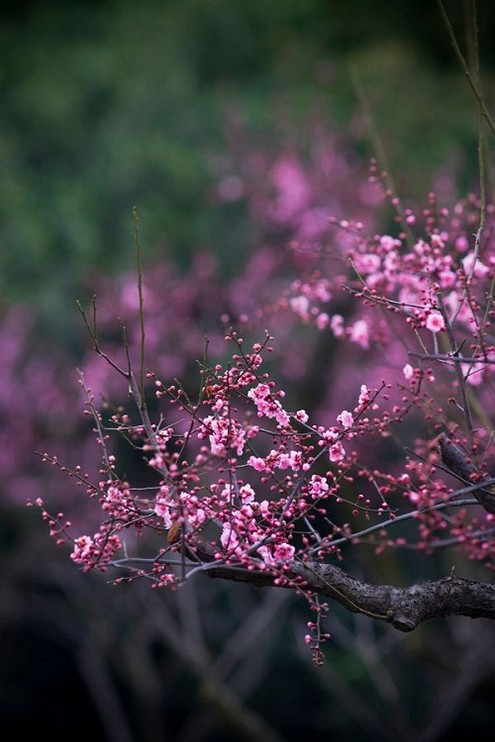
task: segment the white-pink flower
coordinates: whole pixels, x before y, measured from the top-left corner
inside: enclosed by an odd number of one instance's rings
[[[426,328],[432,332],[436,333],[440,331],[445,330],[445,324],[444,319],[441,313],[436,310],[432,310],[429,314],[426,320]]]
[[[224,523],[222,528],[222,532],[220,536],[220,540],[222,545],[224,549],[229,550],[235,549],[239,544],[239,539],[237,534],[230,523]]]
[[[470,253],[465,257],[463,258],[462,263],[464,270],[468,276],[472,274],[477,277],[480,278],[486,275],[489,271],[489,267],[485,265],[482,261],[476,258],[474,253]]]
[[[287,543],[281,543],[276,546],[274,550],[274,557],[276,561],[284,563],[291,562],[293,558],[295,551],[295,547]]]
[[[322,330],[327,328],[330,322],[330,320],[329,315],[325,312],[320,312],[317,316],[315,321],[316,325],[319,330]]]
[[[239,494],[242,502],[245,504],[252,502],[255,498],[255,492],[250,484],[243,484],[239,489]]]
[[[303,319],[307,319],[309,316],[309,301],[307,297],[300,295],[301,296],[292,297],[290,300],[290,306],[293,311]]]
[[[411,380],[414,374],[414,370],[412,366],[408,363],[406,364],[405,364],[402,370],[404,376],[407,381]]]
[[[366,320],[362,319],[363,320],[358,320],[351,326],[349,330],[350,334],[350,340],[354,342],[364,349],[369,349],[369,328]]]
[[[485,368],[485,364],[481,362],[477,363],[471,364],[461,364],[461,367],[466,379],[471,385],[475,386],[479,386],[483,381],[483,372]]]
[[[347,429],[352,427],[354,424],[354,419],[352,413],[344,409],[337,417],[337,421],[341,423],[343,427]]]
[[[173,514],[177,507],[173,500],[168,497],[168,486],[163,486],[160,492],[156,497],[156,502],[154,507],[154,511],[157,516],[163,519],[166,529],[170,528],[173,522]]]
[[[84,561],[90,557],[94,550],[95,546],[93,539],[90,537],[85,535],[79,537],[74,540],[74,547],[72,552],[70,558],[77,563],[84,563]]]
[[[282,564],[286,564],[292,562],[295,551],[295,548],[291,545],[287,543],[281,543],[274,547],[270,546],[262,546],[257,549],[263,560],[268,567],[274,567]]]
[[[329,447],[329,455],[330,461],[335,463],[343,460],[345,456],[345,450],[341,442],[337,441]]]
[[[318,475],[312,475],[308,483],[308,493],[315,499],[326,495],[329,490],[329,485],[326,479]]]
[[[252,467],[257,471],[262,472],[270,469],[270,465],[268,463],[264,458],[260,457],[250,456],[247,461],[247,465]]]
[[[336,338],[341,338],[345,336],[344,319],[342,315],[338,314],[334,314],[330,321],[330,327],[333,333]]]
[[[358,408],[362,407],[370,401],[370,391],[366,385],[362,384],[360,388],[360,394],[358,400]]]

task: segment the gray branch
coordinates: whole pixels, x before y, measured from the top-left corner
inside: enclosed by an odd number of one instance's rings
[[[294,588],[293,579],[304,581],[306,590],[337,602],[350,611],[390,623],[398,630],[409,632],[428,619],[459,615],[475,618],[495,618],[495,584],[462,578],[453,575],[434,581],[428,581],[403,588],[386,585],[375,586],[358,580],[334,565],[311,562],[296,562],[286,575],[288,579],[284,587]],[[233,567],[213,567],[206,572],[212,577],[243,582],[259,587],[274,585],[274,576],[264,572],[256,572]]]

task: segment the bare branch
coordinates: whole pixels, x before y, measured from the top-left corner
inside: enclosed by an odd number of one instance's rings
[[[387,585],[375,586],[358,580],[334,565],[311,562],[296,562],[287,577],[303,579],[305,583],[305,590],[312,590],[319,595],[336,601],[350,611],[389,623],[400,631],[409,632],[428,619],[459,615],[475,618],[495,618],[495,585],[452,575],[438,580],[415,584],[404,588]],[[234,580],[260,587],[273,585],[274,577],[268,573],[222,568],[212,568],[208,573],[212,577]],[[288,580],[285,586],[293,588],[293,583]]]

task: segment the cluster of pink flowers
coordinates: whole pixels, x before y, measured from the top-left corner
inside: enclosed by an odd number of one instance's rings
[[[448,542],[457,544],[468,556],[492,565],[495,551],[492,545],[493,515],[482,510],[469,488],[473,478],[455,485],[438,472],[441,461],[437,437],[447,431],[460,445],[483,479],[492,459],[489,444],[492,421],[489,416],[491,387],[478,384],[480,379],[493,377],[495,346],[490,333],[493,312],[491,284],[495,274],[495,254],[489,229],[472,236],[478,209],[473,197],[455,207],[453,214],[437,209],[433,199],[423,214],[423,235],[415,239],[409,230],[415,219],[397,237],[366,235],[361,224],[337,224],[348,236],[343,254],[331,241],[319,250],[318,264],[312,254],[308,274],[292,282],[289,291],[280,295],[279,307],[334,337],[339,346],[358,352],[347,374],[344,363],[339,365],[347,392],[320,422],[324,407],[313,412],[287,404],[289,396],[266,369],[274,354],[270,334],[247,350],[241,334],[231,329],[224,338],[237,349],[225,363],[202,364],[200,395],[193,401],[180,385],[165,383],[149,372],[159,404],[168,403],[157,426],[145,416],[134,426],[125,412],[115,414],[106,430],[92,400],[88,407],[96,417],[106,479],[87,490],[93,499],[96,495],[105,518],[95,535],[74,538],[72,558],[86,569],[111,565],[148,574],[159,586],[171,585],[210,565],[271,571],[276,581],[291,581],[290,569],[293,562],[342,556],[344,545],[366,543],[378,550],[407,545],[427,552]],[[151,495],[118,479],[107,435],[126,435],[160,477]],[[418,412],[424,421],[422,435],[415,433],[410,455],[398,468],[379,469],[378,453],[389,440],[392,428],[402,423],[406,436],[410,418],[417,428]],[[169,532],[168,545],[149,557],[149,570],[121,553],[122,530]],[[417,525],[417,542],[387,533],[399,517]],[[51,521],[59,542],[69,539],[60,514]],[[189,555],[186,568],[175,559],[178,550]],[[332,311],[352,301],[352,311]],[[464,500],[456,492],[468,487]],[[477,391],[478,407],[470,400]]]
[[[176,549],[187,547],[191,554],[203,554],[205,527],[217,529],[218,537],[208,541],[207,547],[215,562],[274,572],[281,581],[295,558],[303,558],[309,542],[302,548],[295,530],[299,522],[325,512],[324,502],[338,497],[343,470],[329,470],[322,475],[313,472],[317,462],[337,463],[348,468],[350,464],[342,440],[352,441],[368,407],[377,406],[376,397],[363,384],[354,413],[342,409],[337,418],[338,426],[311,426],[307,412],[302,409],[292,412],[282,405],[283,396],[263,368],[263,356],[271,351],[269,336],[246,352],[243,339],[233,332],[227,338],[239,348],[225,368],[221,364],[203,368],[203,394],[200,404],[190,402],[175,385],[167,387],[155,378],[156,397],[168,398],[170,405],[179,407],[181,420],[189,416],[191,424],[181,429],[180,423],[146,431],[146,425],[130,426],[127,413],[112,416],[113,429],[119,435],[124,431],[148,458],[149,465],[163,476],[152,499],[116,477],[114,457],[107,452],[106,435],[99,437],[110,477],[98,485],[86,485],[91,498],[97,496],[105,519],[94,536],[81,536],[74,539],[72,558],[86,569],[124,563],[132,569],[132,559],[116,558],[116,552],[122,548],[121,532],[132,528],[141,533],[146,530],[180,531],[180,538],[170,538],[170,546],[150,561],[150,575],[162,585],[172,583],[173,579],[164,580],[165,568]],[[103,423],[90,395],[88,403],[100,427]],[[324,543],[317,538],[318,551],[332,550],[331,539]],[[277,471],[291,472],[279,480]],[[277,448],[270,447],[270,441],[277,442]],[[53,524],[64,518],[60,513]],[[252,425],[253,412],[258,423]],[[163,567],[157,572],[156,561]],[[189,459],[182,458],[187,450]]]
[[[143,272],[144,316],[140,317],[134,276],[104,283],[96,312],[100,353],[82,359],[87,413],[93,418],[100,459],[97,465],[76,436],[66,465],[46,453],[45,460],[66,471],[88,496],[96,524],[84,524],[87,535],[76,535],[62,512],[50,516],[51,504],[36,500],[56,542],[71,545],[73,560],[85,570],[113,568],[126,576],[147,576],[155,587],[173,587],[201,571],[212,569],[259,571],[304,593],[304,584],[294,577],[296,564],[346,558],[348,549],[370,548],[377,552],[405,547],[422,552],[452,546],[493,569],[495,562],[494,515],[485,511],[473,493],[476,482],[488,479],[493,463],[495,340],[493,207],[487,209],[487,222],[480,231],[480,205],[473,195],[448,210],[439,207],[433,194],[421,215],[406,210],[395,234],[378,233],[370,208],[381,198],[376,176],[357,189],[354,167],[321,130],[305,161],[290,147],[276,157],[260,151],[238,152],[218,167],[217,199],[224,204],[245,200],[263,247],[249,255],[241,273],[224,285],[213,257],[199,252],[187,275],[180,275],[165,263]],[[75,405],[57,389],[56,373],[34,363],[16,387],[16,351],[7,342],[0,405],[11,415],[9,388],[50,391],[49,402],[61,420]],[[143,481],[126,481],[119,476],[122,440],[145,461]],[[464,453],[466,475],[450,472],[442,461],[439,438],[447,433]],[[140,369],[141,318],[146,324],[146,373],[144,389],[132,385]],[[310,624],[307,640],[317,654],[321,635],[319,620]],[[126,317],[126,346],[115,331],[115,315]],[[104,407],[97,404],[88,387],[108,394]],[[358,199],[355,221],[341,217]],[[130,389],[136,409],[122,409]],[[201,358],[199,385],[196,359]],[[148,394],[149,407],[138,396]]]

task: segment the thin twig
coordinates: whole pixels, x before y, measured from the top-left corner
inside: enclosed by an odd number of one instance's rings
[[[140,325],[140,410],[143,412],[146,406],[145,391],[145,334],[144,307],[142,281],[141,246],[139,236],[139,221],[136,207],[133,207],[134,233],[136,253],[136,262],[138,278],[139,311]]]
[[[495,135],[495,125],[487,109],[482,96],[475,81],[472,76],[464,56],[461,51],[452,26],[441,0],[437,0],[438,5],[445,25],[447,29],[452,46],[457,57],[460,62],[467,80],[478,103],[483,116],[493,134]]]

